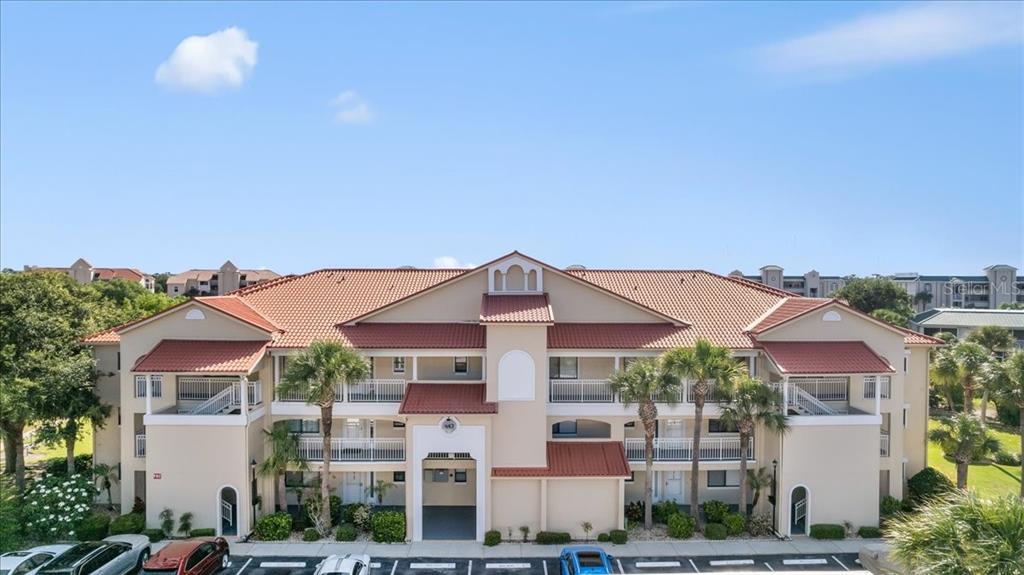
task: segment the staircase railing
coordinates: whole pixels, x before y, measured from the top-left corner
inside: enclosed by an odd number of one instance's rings
[[[191,415],[208,415],[220,413],[229,407],[236,404],[237,396],[236,398],[238,385],[237,384],[228,387],[197,406],[187,413]]]
[[[813,415],[836,415],[838,412],[821,401],[810,393],[798,386],[793,384],[789,384],[789,405],[796,407],[801,408]]]

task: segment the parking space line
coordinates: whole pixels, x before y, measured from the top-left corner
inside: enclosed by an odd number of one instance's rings
[[[799,559],[785,559],[781,562],[785,565],[824,565],[828,563],[827,559],[821,558],[803,558]]]
[[[471,560],[469,560],[467,570],[468,568],[467,575],[472,575],[472,571],[473,561]]]
[[[248,566],[251,562],[253,558],[249,558],[238,571],[235,575],[241,575],[241,574]]]
[[[616,559],[616,561],[618,565],[620,573],[620,574],[625,575],[625,572],[622,564],[620,559]]]
[[[411,563],[410,566],[411,569],[424,569],[428,570],[451,569],[456,569],[456,563]]]
[[[774,571],[774,568],[768,562],[764,562],[764,564],[768,569],[770,571]]]
[[[700,571],[697,566],[692,559],[688,559],[689,562],[695,572],[700,573]]]
[[[391,575],[395,575],[398,563],[398,560],[395,560],[391,571]]]
[[[486,569],[526,569],[530,568],[530,563],[486,563],[485,566]]]
[[[837,562],[844,570],[849,571],[849,568],[839,559],[834,555],[830,557]]]
[[[546,560],[543,560],[542,563],[543,567],[544,575],[548,575],[548,569]]]
[[[680,567],[681,563],[678,561],[637,561],[634,565],[638,568],[657,568]]]
[[[709,564],[716,567],[721,566],[730,566],[753,565],[754,561],[751,559],[732,559],[730,560],[715,560],[709,561]]]
[[[279,562],[270,561],[266,562],[261,562],[259,566],[261,568],[302,568],[306,567],[306,562]]]

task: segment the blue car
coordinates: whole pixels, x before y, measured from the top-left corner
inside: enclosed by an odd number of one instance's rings
[[[606,554],[602,548],[595,546],[570,546],[562,548],[559,558],[561,569],[561,575],[610,575],[614,573],[612,566],[613,557]]]

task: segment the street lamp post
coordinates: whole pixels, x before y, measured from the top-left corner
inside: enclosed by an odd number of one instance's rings
[[[258,464],[255,459],[251,459],[250,463],[251,477],[251,494],[250,498],[252,509],[252,522],[255,523],[257,511],[257,490],[256,469]]]
[[[773,526],[778,532],[777,519],[777,469],[778,463],[777,459],[773,459],[772,464],[773,468],[772,489],[770,497],[769,495],[769,500],[772,506],[772,512]]]

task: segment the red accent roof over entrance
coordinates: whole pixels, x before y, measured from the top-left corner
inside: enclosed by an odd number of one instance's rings
[[[399,409],[399,414],[492,414],[497,413],[498,407],[496,403],[486,402],[486,384],[446,384],[414,383],[407,386],[405,397],[402,402]]]
[[[196,372],[219,373],[249,373],[261,359],[266,348],[271,341],[163,340],[148,353],[140,358],[132,369],[133,372]]]
[[[547,442],[547,467],[492,467],[492,477],[629,477],[631,473],[622,442],[611,441],[601,442]]]
[[[480,321],[487,323],[550,323],[554,321],[553,315],[547,294],[533,295],[499,295],[483,294],[480,316]]]
[[[896,372],[891,365],[861,341],[840,341],[838,342],[761,342],[762,347],[774,363],[779,367],[781,372],[788,375],[806,374],[851,374],[864,373],[871,374]]]

